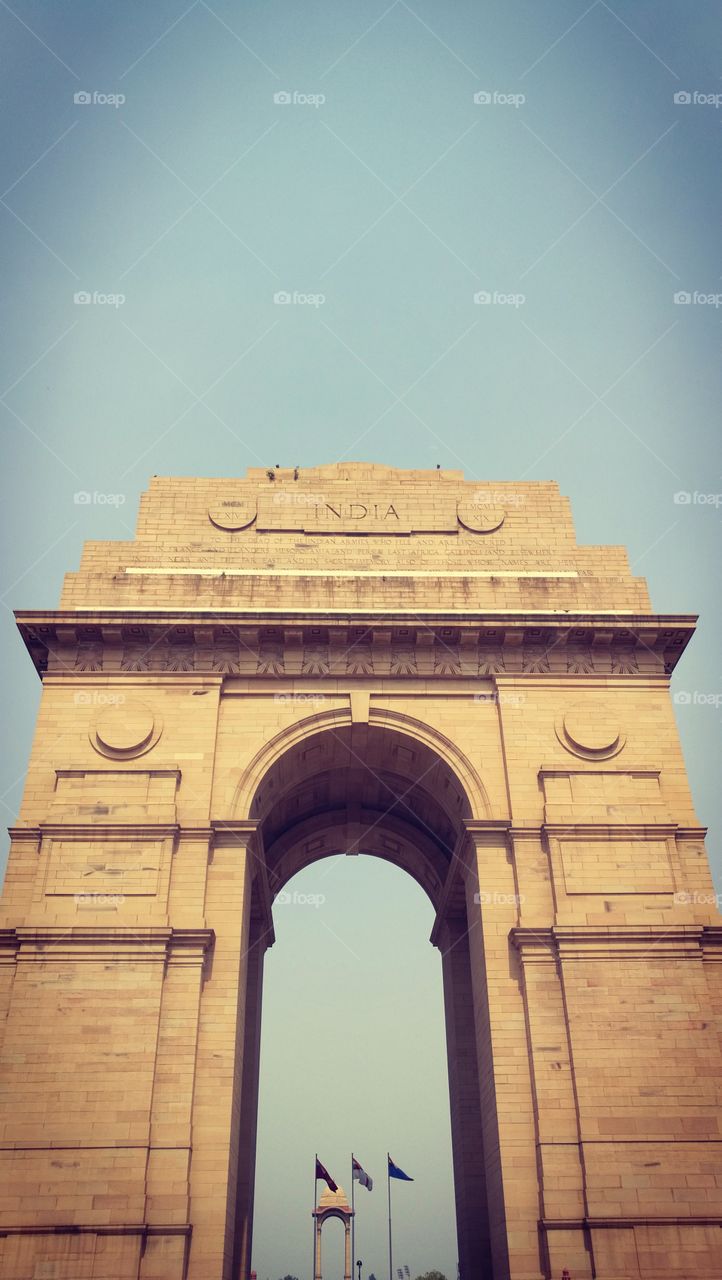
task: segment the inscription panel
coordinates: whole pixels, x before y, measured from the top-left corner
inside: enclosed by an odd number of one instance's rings
[[[309,533],[394,534],[407,534],[426,531],[453,532],[457,527],[456,506],[452,498],[427,504],[411,503],[408,499],[388,492],[372,491],[359,493],[351,497],[346,493],[324,495],[282,492],[259,495],[256,528],[260,531],[292,531]]]

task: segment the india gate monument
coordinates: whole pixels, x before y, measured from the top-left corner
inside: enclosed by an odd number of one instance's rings
[[[400,470],[366,463],[251,470],[241,479],[152,478],[133,542],[88,542],[78,570],[68,573],[59,608],[18,612],[19,629],[44,686],[37,728],[3,896],[2,1201],[0,1276],[14,1280],[248,1280],[251,1257],[263,958],[274,939],[273,899],[300,869],[336,853],[381,857],[410,873],[431,899],[443,974],[460,1280],[629,1280],[718,1280],[722,1275],[722,1151],[719,1123],[722,928],[677,734],[668,682],[694,631],[694,617],[654,613],[643,579],[633,576],[623,547],[577,545],[569,502],[552,482],[476,483],[451,470]]]

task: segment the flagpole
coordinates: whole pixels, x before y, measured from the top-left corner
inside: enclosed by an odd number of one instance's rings
[[[355,1189],[354,1166],[354,1155],[352,1151],[351,1156],[351,1185],[352,1189],[351,1204],[352,1213],[351,1224],[351,1240],[352,1262],[351,1270],[353,1274],[356,1264],[355,1237]]]
[[[316,1280],[316,1220],[315,1216],[317,1192],[317,1176],[318,1158],[316,1153],[314,1159],[314,1182],[313,1205],[312,1213],[313,1233],[313,1247],[312,1280]]]
[[[387,1177],[388,1199],[388,1225],[389,1247],[389,1280],[393,1280],[392,1243],[392,1229],[391,1206],[391,1193],[390,1188],[391,1184],[390,1173],[390,1156],[387,1151]]]

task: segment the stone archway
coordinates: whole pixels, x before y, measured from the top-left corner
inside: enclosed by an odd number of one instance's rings
[[[499,1148],[493,1096],[482,1115],[479,1076],[491,1079],[490,1045],[480,1040],[479,1028],[488,1024],[485,990],[478,965],[474,980],[469,937],[479,922],[478,878],[473,853],[476,837],[504,833],[506,825],[488,818],[488,800],[480,779],[458,749],[431,728],[412,718],[382,712],[359,723],[347,715],[309,717],[265,745],[246,776],[236,802],[247,810],[231,824],[245,832],[257,871],[253,881],[251,915],[258,931],[250,944],[258,959],[249,966],[244,1040],[241,1159],[238,1172],[236,1276],[245,1277],[250,1263],[259,1044],[257,1022],[261,984],[261,955],[269,938],[268,904],[300,870],[321,859],[341,854],[374,856],[389,861],[411,875],[426,892],[438,914],[432,939],[442,955],[458,1244],[461,1276],[481,1280],[505,1273],[506,1256],[501,1184],[493,1192],[496,1215],[490,1222],[485,1151]],[[486,1061],[480,1074],[480,1052]]]
[[[18,625],[43,683],[41,710],[10,855],[0,918],[3,1108],[0,1176],[12,1193],[0,1207],[0,1275],[25,1280],[56,1270],[87,1280],[249,1280],[263,955],[273,940],[273,898],[295,870],[338,849],[391,859],[420,881],[437,910],[432,939],[442,953],[458,1236],[463,1280],[548,1280],[566,1270],[579,1279],[722,1274],[722,1192],[708,1183],[719,1140],[717,992],[722,926],[669,698],[669,680],[694,630],[694,618],[656,612],[621,548],[578,546],[568,501],[553,482],[466,482],[460,472],[347,463],[311,468],[256,469],[229,479],[153,477],[132,543],[89,543],[78,571],[67,575],[60,608],[22,611]]]
[[[343,1188],[339,1186],[336,1192],[324,1191],[313,1213],[314,1223],[314,1280],[322,1280],[322,1234],[324,1225],[331,1218],[341,1221],[344,1231],[344,1280],[352,1280],[351,1235],[351,1224],[353,1213],[349,1205]]]

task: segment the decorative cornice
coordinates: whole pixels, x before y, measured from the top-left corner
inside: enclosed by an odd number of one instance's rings
[[[463,819],[461,824],[473,845],[477,847],[507,845],[512,824],[511,819]]]
[[[666,836],[674,836],[677,832],[677,824],[666,819],[655,822],[625,822],[577,821],[573,818],[564,822],[543,823],[542,830],[546,836],[558,838],[566,836],[579,837],[606,837],[614,839],[630,837],[652,838],[657,839]]]
[[[160,823],[132,821],[126,824],[120,823],[88,823],[78,822],[74,819],[64,822],[56,820],[40,823],[34,828],[22,828],[23,832],[31,830],[41,837],[61,837],[65,839],[115,838],[166,837],[177,837],[182,831],[177,823],[160,822]]]
[[[0,1238],[7,1236],[83,1234],[89,1234],[106,1236],[125,1235],[160,1236],[191,1236],[193,1227],[191,1223],[152,1223],[106,1224],[102,1223],[88,1224],[60,1224],[4,1225],[0,1227]]]
[[[54,960],[140,959],[159,962],[183,958],[201,960],[214,943],[216,933],[210,928],[175,928],[167,926],[136,926],[124,928],[98,925],[88,926],[28,926],[22,925],[5,931],[5,938],[0,937],[8,949],[16,949],[18,962],[45,960],[52,954]]]
[[[171,928],[170,933],[169,946],[170,950],[194,948],[199,948],[205,951],[209,950],[215,939],[214,929],[203,927],[184,927],[182,928]]]
[[[589,1217],[554,1219],[545,1218],[539,1219],[539,1227],[544,1231],[563,1230],[602,1229],[633,1229],[640,1226],[664,1227],[711,1226],[718,1227],[722,1226],[722,1215],[659,1216],[641,1215],[618,1217]]]
[[[621,925],[605,927],[580,925],[540,927],[518,926],[511,929],[509,935],[511,943],[519,952],[523,963],[545,962],[554,959],[644,959],[661,949],[665,959],[701,959],[703,951],[722,946],[722,926],[709,926],[697,924],[671,926],[659,925]]]
[[[702,946],[705,958],[715,962],[722,962],[722,925],[709,925],[704,927],[702,942]]]
[[[98,673],[142,679],[144,672],[158,679],[215,681],[238,674],[258,678],[353,676],[359,678],[422,678],[527,679],[664,678],[671,672],[694,631],[695,616],[599,613],[448,611],[389,611],[309,610],[175,610],[127,608],[23,611],[16,614],[19,628],[37,669],[64,678],[86,679]]]
[[[661,768],[657,766],[630,764],[626,755],[622,760],[617,757],[603,757],[596,759],[578,756],[570,757],[567,763],[542,764],[537,772],[539,777],[567,776],[571,774],[604,773],[615,775],[619,773],[629,773],[651,775],[657,777],[661,776]]]
[[[452,618],[456,624],[464,622],[494,626],[529,626],[556,625],[568,630],[586,627],[593,628],[601,643],[607,632],[624,629],[626,634],[640,624],[652,632],[676,626],[694,627],[699,617],[695,614],[663,614],[610,611],[501,610],[473,609],[453,611],[429,608],[414,611],[414,618],[441,626]],[[63,624],[79,629],[95,626],[143,626],[152,623],[169,626],[186,625],[196,627],[208,623],[217,626],[237,625],[244,621],[259,623],[258,612],[251,609],[178,608],[142,607],[132,605],[116,608],[83,606],[61,609],[15,610],[18,625],[38,626]],[[392,625],[397,615],[393,609],[368,609],[361,615],[346,608],[295,610],[281,606],[265,610],[277,621],[287,618],[290,626],[316,625],[320,617],[330,621],[345,621],[355,625]]]
[[[244,819],[228,818],[226,819],[211,819],[211,829],[215,844],[219,843],[219,837],[226,835],[236,837],[233,841],[234,845],[244,841],[251,842],[260,826],[260,819]]]
[[[462,825],[469,834],[482,834],[488,832],[508,832],[512,824],[510,819],[490,818],[492,819],[466,819],[462,820]]]
[[[328,1219],[335,1217],[345,1223],[349,1222],[355,1216],[353,1211],[349,1205],[333,1205],[322,1208],[318,1207],[312,1211],[312,1216],[321,1225]]]
[[[3,956],[3,963],[9,961],[14,962],[15,957],[19,944],[15,928],[9,927],[2,927],[0,930],[0,956]]]
[[[128,823],[84,823],[73,820],[63,823],[56,820],[35,825],[9,827],[8,831],[13,841],[33,841],[48,837],[58,837],[64,840],[100,838],[109,839],[157,838],[172,837],[182,840],[211,840],[215,833],[212,826],[189,826],[176,823],[160,823],[132,821]]]

